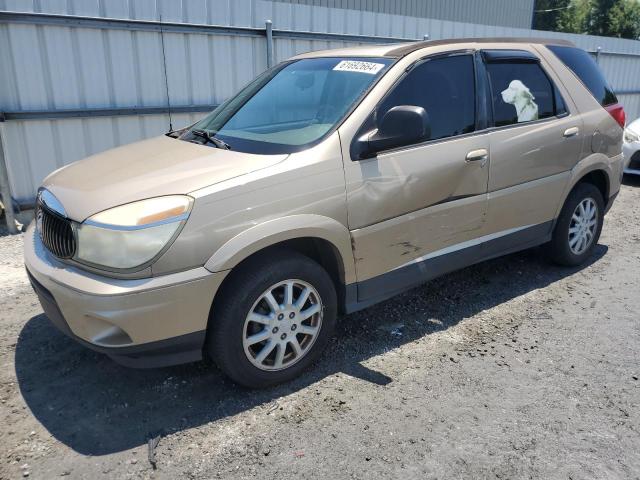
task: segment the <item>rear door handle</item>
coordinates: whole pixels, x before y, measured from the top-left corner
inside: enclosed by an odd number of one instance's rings
[[[579,128],[577,127],[573,127],[566,129],[563,134],[564,137],[567,138],[572,137],[578,135],[579,132]]]
[[[468,152],[466,156],[466,162],[481,162],[481,166],[484,166],[488,158],[488,151],[485,149],[479,149]]]

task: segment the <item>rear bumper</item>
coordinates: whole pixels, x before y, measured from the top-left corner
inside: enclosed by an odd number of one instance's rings
[[[59,330],[88,348],[106,354],[119,363],[134,367],[157,367],[196,361],[202,358],[202,349],[212,300],[226,273],[211,273],[202,268],[147,279],[119,280],[87,273],[61,263],[46,251],[31,226],[25,236],[25,263],[29,277],[46,315]]]

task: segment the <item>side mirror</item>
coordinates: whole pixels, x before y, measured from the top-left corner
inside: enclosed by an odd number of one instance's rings
[[[385,113],[378,129],[368,132],[357,140],[358,146],[358,159],[370,158],[378,152],[417,143],[429,139],[430,135],[430,125],[427,112],[423,107],[406,105],[401,105],[392,108]]]

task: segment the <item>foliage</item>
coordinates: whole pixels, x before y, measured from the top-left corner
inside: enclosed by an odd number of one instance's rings
[[[636,1],[627,1],[625,2],[620,2],[611,9],[608,19],[608,25],[612,36],[617,36],[623,38],[640,39],[640,2]]]
[[[572,0],[537,0],[535,3],[535,17],[534,19],[535,23],[534,27],[539,30],[556,30],[559,17],[559,14],[570,6]]]
[[[574,33],[583,33],[632,39],[640,39],[640,0],[536,0],[534,23],[534,28],[538,29]]]
[[[570,33],[591,33],[589,26],[591,19],[591,8],[593,1],[591,0],[572,0],[568,9],[564,11],[560,11],[556,18],[556,28],[553,30]]]

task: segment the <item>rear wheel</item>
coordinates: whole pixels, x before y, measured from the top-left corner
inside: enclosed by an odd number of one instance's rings
[[[217,297],[208,337],[207,346],[209,354],[223,371],[235,382],[253,388],[265,387],[290,380],[298,375],[318,358],[331,336],[335,326],[337,310],[336,292],[331,278],[321,266],[309,258],[294,251],[278,250],[262,257],[250,260],[231,273],[231,277]]]
[[[604,213],[604,201],[598,188],[589,183],[581,183],[576,186],[567,199],[556,224],[549,247],[550,256],[556,262],[562,265],[573,266],[582,264],[591,254],[597,243],[602,229]]]

